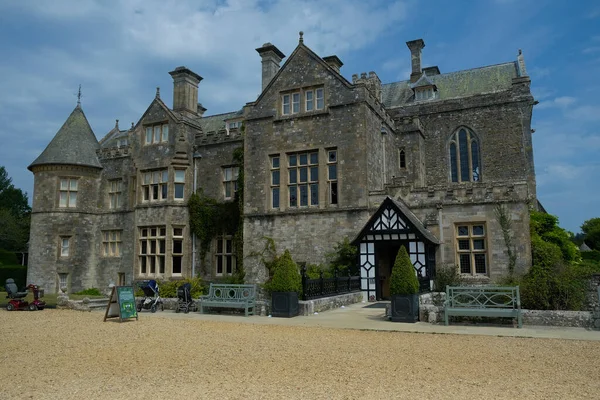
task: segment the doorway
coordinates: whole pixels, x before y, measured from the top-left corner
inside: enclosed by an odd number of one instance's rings
[[[388,300],[391,298],[390,289],[391,274],[395,259],[402,243],[398,242],[380,242],[375,244],[376,260],[376,296],[377,300]]]

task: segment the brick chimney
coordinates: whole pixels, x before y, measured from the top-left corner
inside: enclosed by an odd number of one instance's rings
[[[168,73],[172,76],[174,85],[173,94],[173,111],[180,112],[189,117],[194,117],[198,116],[198,84],[204,78],[190,70],[183,65]]]
[[[342,61],[335,55],[324,57],[323,56],[323,60],[331,67],[339,73],[340,73],[340,70],[343,65]]]
[[[421,64],[421,50],[425,47],[425,43],[421,38],[416,40],[406,42],[407,45],[411,52],[411,59],[412,71],[410,77],[411,84],[412,83],[416,82],[420,77],[422,73]]]
[[[256,49],[262,59],[262,90],[264,90],[278,71],[280,67],[279,63],[280,63],[285,56],[277,47],[270,43],[266,43],[261,47]]]

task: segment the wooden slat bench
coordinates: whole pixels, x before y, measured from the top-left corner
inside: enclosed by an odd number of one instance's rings
[[[517,318],[518,328],[522,328],[522,317],[519,287],[485,286],[468,286],[460,287],[446,286],[446,299],[444,303],[445,321],[445,325],[449,325],[449,316],[465,316],[504,317]]]
[[[245,316],[254,315],[256,292],[256,285],[234,284],[215,284],[211,283],[209,289],[209,294],[205,296],[200,296],[200,313],[204,313],[204,308],[207,307],[234,308],[241,308],[245,309]]]

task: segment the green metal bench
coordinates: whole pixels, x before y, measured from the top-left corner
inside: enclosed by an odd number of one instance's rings
[[[522,328],[522,316],[519,287],[483,286],[476,286],[460,287],[446,286],[446,299],[444,303],[445,319],[445,325],[449,325],[449,316],[503,317],[517,318],[518,328]]]
[[[211,283],[209,289],[209,294],[205,296],[200,296],[200,313],[204,313],[204,308],[207,307],[234,308],[241,308],[245,309],[245,316],[254,315],[256,292],[256,285],[234,284],[215,284]]]

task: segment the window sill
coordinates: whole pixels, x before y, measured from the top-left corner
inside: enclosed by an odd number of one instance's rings
[[[298,113],[287,115],[280,115],[274,118],[274,123],[280,122],[284,122],[288,120],[292,120],[297,119],[306,118],[323,115],[328,115],[330,111],[326,108],[322,110],[313,111]]]

